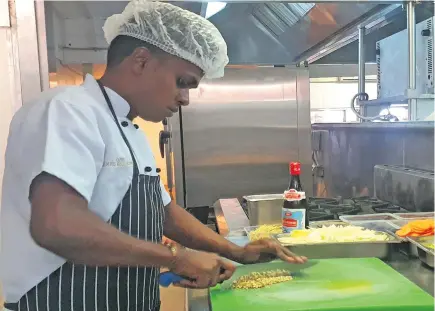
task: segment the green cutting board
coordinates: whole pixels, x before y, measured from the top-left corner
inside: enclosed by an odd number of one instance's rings
[[[293,311],[311,310],[322,311],[434,311],[434,298],[377,258],[350,258],[348,259],[326,259],[316,260],[316,264],[301,271],[290,281],[259,289],[243,290],[233,290],[225,283],[210,290],[212,311]],[[293,265],[282,262],[274,262],[270,263],[239,266],[229,282],[241,276],[252,272],[279,269],[286,269],[290,271],[297,269],[297,265]]]

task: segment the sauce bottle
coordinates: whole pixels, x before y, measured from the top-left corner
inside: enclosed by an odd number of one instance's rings
[[[308,212],[306,196],[301,183],[300,178],[301,166],[299,162],[291,162],[289,166],[290,174],[291,175],[290,182],[288,188],[284,193],[284,201],[282,211],[282,220],[283,232],[286,233],[290,232],[293,230],[301,230],[307,228],[309,223],[308,216]]]

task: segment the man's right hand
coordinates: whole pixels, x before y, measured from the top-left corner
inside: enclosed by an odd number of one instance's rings
[[[180,282],[173,285],[188,288],[209,288],[230,278],[233,274],[235,270],[235,265],[215,254],[191,250],[179,249],[178,251],[171,271],[187,279]]]

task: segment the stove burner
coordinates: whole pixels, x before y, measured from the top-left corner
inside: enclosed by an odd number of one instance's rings
[[[391,205],[393,206],[372,207],[375,212],[378,213],[388,213],[409,212],[397,206]]]
[[[308,203],[310,206],[317,206],[323,204],[328,204],[337,205],[340,203],[338,199],[330,198],[325,198],[309,197],[308,199]]]
[[[353,215],[357,214],[362,211],[358,203],[339,203],[339,201],[335,199],[327,199],[322,201],[320,200],[316,200],[314,201],[319,204],[313,204],[312,205],[313,201],[309,199],[309,208],[308,213],[310,221],[329,220],[338,220],[340,215]]]
[[[375,213],[394,213],[403,211],[403,209],[398,206],[393,205],[387,202],[379,200],[375,198],[367,197],[359,197],[355,198],[351,198],[355,203],[359,203],[362,207],[367,207],[371,209]]]

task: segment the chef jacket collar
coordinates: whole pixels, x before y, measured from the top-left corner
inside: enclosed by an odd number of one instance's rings
[[[113,90],[107,87],[104,87],[111,101],[114,110],[117,117],[121,117],[123,118],[127,117],[127,116],[130,111],[130,107],[127,101]],[[98,102],[106,104],[105,98],[104,97],[97,82],[93,76],[89,74],[87,74],[84,81],[83,85],[93,96]]]

